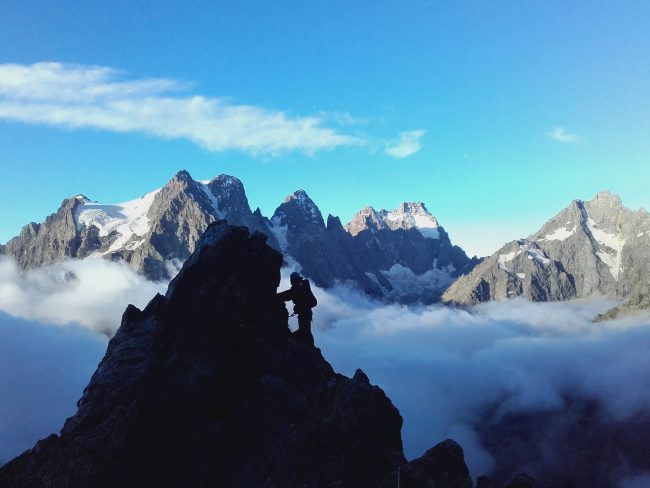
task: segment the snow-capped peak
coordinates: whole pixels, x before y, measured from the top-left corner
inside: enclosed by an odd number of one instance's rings
[[[424,237],[434,239],[439,239],[439,224],[435,217],[428,211],[422,202],[403,202],[397,209],[389,211],[383,209],[378,212],[372,207],[365,207],[355,215],[353,220],[345,227],[353,236],[364,230],[369,230],[375,232],[381,229],[389,229],[393,230],[404,229],[404,230],[413,228],[418,230]]]
[[[72,198],[78,201],[82,204],[84,204],[92,201],[89,198],[82,194],[79,194],[75,196]]]
[[[396,210],[388,211],[382,209],[381,216],[391,229],[406,229],[415,228],[419,230],[424,237],[436,239],[440,237],[438,229],[439,225],[436,219],[426,208],[422,202],[403,202]]]
[[[107,236],[116,231],[118,236],[104,255],[123,247],[133,236],[140,237],[146,234],[149,230],[149,221],[147,214],[155,196],[161,190],[159,189],[146,194],[141,198],[117,204],[102,204],[98,202],[93,202],[86,198],[75,210],[76,225],[89,227],[92,225],[98,228],[100,236]],[[133,248],[137,247],[137,243],[134,243]]]

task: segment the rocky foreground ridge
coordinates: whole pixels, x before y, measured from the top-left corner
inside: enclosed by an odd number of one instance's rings
[[[13,257],[22,269],[34,268],[70,258],[82,259],[91,255],[99,255],[107,259],[126,261],[138,272],[152,280],[169,280],[194,250],[199,238],[210,223],[220,219],[267,235],[269,245],[282,253],[318,286],[329,288],[338,283],[347,283],[373,297],[386,301],[434,303],[456,277],[472,268],[478,260],[468,258],[462,249],[452,244],[446,232],[422,203],[404,203],[394,211],[376,211],[370,206],[359,212],[346,229],[338,218],[330,215],[325,220],[317,206],[302,189],[288,196],[269,219],[258,209],[252,212],[242,182],[233,176],[220,175],[209,181],[195,181],[187,171],[180,171],[163,187],[135,200],[115,205],[101,204],[81,195],[64,200],[58,211],[39,224],[31,223],[25,226],[19,235],[0,247],[0,253]]]
[[[287,308],[274,297],[279,284],[282,256],[266,244],[266,236],[220,221],[210,226],[164,296],[156,295],[143,311],[129,305],[124,314],[121,326],[78,403],[78,412],[67,420],[60,434],[38,442],[34,448],[0,468],[0,486],[13,488],[46,487],[153,487],[176,486],[299,487],[396,486],[399,471],[401,486],[473,487],[460,447],[449,439],[408,464],[402,450],[400,414],[380,388],[372,385],[360,369],[351,379],[336,373],[317,349],[290,338]]]

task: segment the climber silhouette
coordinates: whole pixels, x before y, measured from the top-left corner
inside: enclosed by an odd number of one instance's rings
[[[276,294],[278,298],[283,301],[292,301],[294,305],[294,315],[298,315],[298,330],[293,334],[295,338],[314,347],[314,339],[311,330],[311,325],[313,314],[311,309],[317,305],[317,301],[311,290],[309,280],[305,279],[297,272],[293,272],[290,276],[291,289]]]

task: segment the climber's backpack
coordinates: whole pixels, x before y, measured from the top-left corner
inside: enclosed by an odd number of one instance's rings
[[[302,298],[301,302],[306,306],[310,308],[317,306],[317,300],[313,293],[311,289],[309,280],[303,279],[300,284],[301,298]]]

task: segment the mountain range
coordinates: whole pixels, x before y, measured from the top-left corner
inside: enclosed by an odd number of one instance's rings
[[[448,234],[422,202],[404,202],[395,210],[377,210],[369,206],[362,209],[344,226],[338,217],[328,215],[326,219],[304,190],[297,190],[281,203],[270,218],[251,210],[243,185],[235,176],[220,175],[208,181],[195,181],[187,171],[180,171],[163,187],[134,200],[114,205],[101,204],[81,195],[65,199],[57,211],[40,224],[30,222],[19,235],[0,247],[0,253],[12,256],[23,269],[38,267],[66,259],[97,255],[114,260],[123,260],[151,280],[170,280],[194,249],[201,234],[210,223],[221,219],[267,235],[269,244],[285,256],[285,264],[296,268],[320,287],[329,288],[339,283],[351,286],[374,298],[389,302],[428,304],[438,302],[463,306],[493,300],[503,300],[521,296],[533,301],[556,301],[597,296],[631,300],[599,318],[606,319],[647,309],[650,265],[650,216],[646,210],[633,211],[624,207],[619,197],[606,191],[600,192],[589,201],[575,200],[527,238],[509,242],[492,255],[482,259],[468,257],[461,248],[452,244]]]
[[[94,254],[113,260],[124,260],[150,280],[169,280],[194,250],[199,238],[211,222],[224,219],[233,225],[239,225],[267,235],[271,246],[284,254],[286,263],[297,267],[318,286],[329,288],[340,282],[350,285],[375,298],[391,301],[431,303],[438,300],[445,288],[461,274],[470,270],[479,260],[470,258],[457,246],[452,245],[448,235],[422,203],[404,203],[392,211],[363,208],[345,228],[339,218],[328,215],[326,223],[318,208],[305,191],[299,190],[288,196],[269,219],[259,209],[252,212],[241,180],[232,176],[220,175],[208,181],[195,181],[187,171],[180,171],[163,187],[132,201],[111,205],[95,202],[83,195],[65,199],[57,211],[40,224],[30,223],[23,228],[20,235],[8,241],[0,252],[13,257],[23,269],[34,268],[70,258],[84,258]]]

